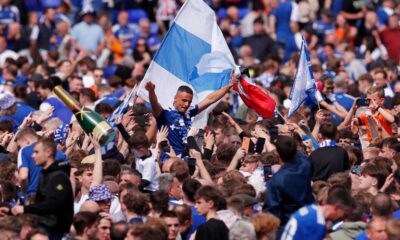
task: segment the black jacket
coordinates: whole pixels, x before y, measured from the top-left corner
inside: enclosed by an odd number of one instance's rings
[[[332,174],[345,171],[350,168],[348,155],[346,150],[338,146],[331,147],[322,147],[317,149],[311,153],[310,158],[312,164],[313,172],[312,181],[322,180],[326,181]]]
[[[58,233],[60,234],[69,232],[73,217],[73,194],[71,184],[68,175],[58,166],[57,162],[55,162],[47,168],[42,170],[42,174],[39,181],[38,191],[37,191],[34,204],[24,207],[24,212],[39,215],[39,223],[50,232]]]

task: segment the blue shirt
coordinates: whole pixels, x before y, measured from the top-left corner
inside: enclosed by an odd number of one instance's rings
[[[88,24],[84,22],[80,22],[73,27],[72,32],[72,37],[77,43],[81,48],[94,52],[103,39],[104,38],[104,34],[102,29],[99,25],[95,24]]]
[[[35,109],[28,105],[22,102],[16,102],[17,108],[16,112],[12,117],[18,121],[16,122],[18,122],[22,123],[25,118],[26,117],[32,112],[36,111]]]
[[[28,181],[27,194],[33,193],[37,191],[39,180],[41,174],[42,168],[41,166],[37,166],[32,156],[33,155],[34,147],[35,144],[32,144],[22,149],[21,148],[18,158],[18,162],[19,168],[24,167],[28,168],[29,172]],[[57,150],[55,161],[63,161],[67,160],[67,158],[65,154],[61,151]]]
[[[169,131],[168,138],[170,144],[177,155],[181,154],[186,147],[187,143],[187,135],[190,128],[192,124],[192,118],[199,112],[198,105],[193,106],[195,107],[190,107],[185,114],[180,113],[177,109],[171,109],[167,110],[163,109],[161,113],[157,118],[157,123],[159,130],[163,125],[168,126]]]
[[[139,38],[143,38],[147,41],[146,42],[150,49],[151,48],[155,46],[161,42],[156,34],[150,34],[149,36],[145,37],[142,36],[141,33],[139,33],[133,38],[132,42],[132,46],[136,46],[135,45]]]
[[[325,237],[326,231],[325,218],[322,211],[318,209],[316,205],[312,204],[304,207],[300,209],[294,213],[285,227],[284,231],[281,238],[282,240],[286,239],[301,240],[305,239],[310,240],[320,240]]]
[[[191,235],[197,230],[198,226],[199,226],[205,222],[206,222],[206,220],[205,216],[203,216],[199,215],[195,207],[194,206],[190,206],[190,207],[192,211],[192,224],[190,229],[187,235],[186,236],[186,240],[189,240]]]
[[[347,94],[342,92],[339,92],[334,94],[337,102],[347,110],[345,111],[350,111],[351,108],[355,100],[355,98]],[[337,126],[344,120],[339,116],[333,113],[331,113],[331,119],[333,123]]]
[[[127,26],[122,26],[118,24],[114,26],[113,29],[112,29],[115,36],[116,37],[117,37],[120,42],[124,43],[128,42],[132,42],[132,41],[134,37],[134,31],[130,28]]]
[[[64,124],[68,124],[72,121],[71,120],[73,114],[71,110],[65,106],[63,102],[57,98],[55,97],[51,97],[42,102],[44,103],[47,103],[52,106],[54,107],[54,111],[52,117],[56,117],[60,119]]]
[[[272,213],[281,220],[281,224],[283,227],[293,213],[305,205],[313,203],[314,201],[310,184],[312,177],[312,166],[310,161],[303,153],[297,153],[293,162],[286,163],[281,167],[279,171],[275,173],[267,184],[268,194],[264,206],[264,211]]]

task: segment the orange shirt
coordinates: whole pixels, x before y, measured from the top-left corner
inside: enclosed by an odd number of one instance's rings
[[[389,136],[393,136],[392,123],[389,123],[381,114],[377,114],[379,115],[374,116],[375,120],[379,122],[383,129],[382,130],[386,131],[386,132]],[[361,114],[359,118],[363,125],[367,126],[368,141],[370,141],[372,140],[371,133],[368,122],[367,117],[365,114]],[[386,111],[388,111],[387,109]]]

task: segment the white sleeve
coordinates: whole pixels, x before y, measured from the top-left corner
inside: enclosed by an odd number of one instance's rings
[[[299,22],[300,17],[298,4],[293,1],[292,2],[292,9],[291,13],[290,20],[294,22]]]
[[[42,103],[41,104],[39,110],[41,111],[45,111],[52,106],[48,103],[46,102]]]
[[[30,40],[33,41],[37,41],[39,33],[39,28],[36,24],[32,29],[32,31],[30,35]]]
[[[153,180],[154,172],[156,170],[155,168],[154,159],[149,159],[145,160],[143,169],[142,174],[142,179],[146,180],[150,182]]]
[[[21,167],[22,163],[22,149],[20,149],[18,153],[17,162],[17,168],[19,169]]]

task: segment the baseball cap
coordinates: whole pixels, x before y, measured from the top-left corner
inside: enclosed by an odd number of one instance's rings
[[[0,110],[2,111],[7,109],[14,105],[16,101],[14,97],[9,94],[3,93],[1,94],[0,95]]]
[[[89,189],[89,200],[92,200],[97,202],[99,201],[110,200],[114,197],[112,193],[110,191],[108,187],[104,184],[99,184],[101,185],[97,185]]]

